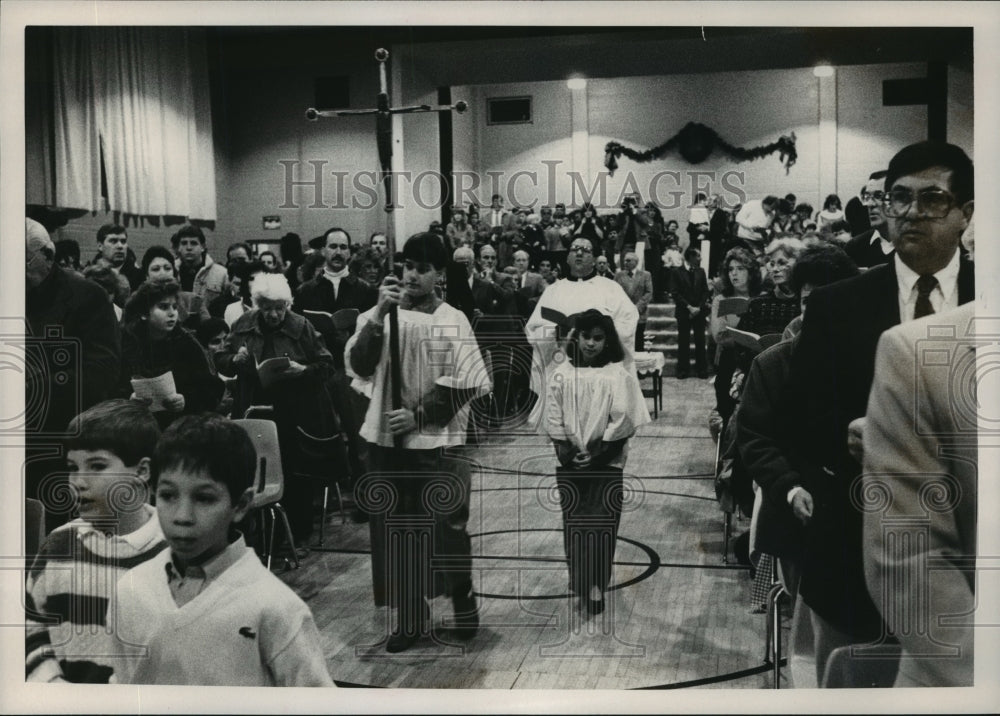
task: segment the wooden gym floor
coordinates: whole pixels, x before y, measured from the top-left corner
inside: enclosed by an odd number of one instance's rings
[[[630,689],[647,687],[770,688],[772,676],[763,667],[765,615],[752,612],[749,573],[730,557],[730,565],[722,564],[722,515],[715,500],[712,475],[716,449],[708,434],[707,419],[715,400],[710,381],[664,379],[664,410],[632,440],[626,474],[627,500],[621,523],[608,609],[602,615],[587,618],[566,595],[567,581],[558,504],[546,503],[554,491],[554,452],[544,439],[527,435],[501,438],[467,450],[481,468],[473,472],[470,532],[481,623],[479,635],[465,644],[423,638],[403,654],[387,654],[381,644],[393,622],[390,608],[373,606],[368,524],[343,523],[335,511],[327,517],[324,551],[311,551],[299,569],[277,572],[311,607],[320,630],[331,676],[343,685],[406,688],[505,689]],[[451,602],[442,596],[431,603],[432,620],[437,624],[452,617]],[[735,524],[734,535],[749,529],[747,520]]]

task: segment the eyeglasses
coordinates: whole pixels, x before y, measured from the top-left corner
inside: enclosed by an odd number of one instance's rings
[[[864,191],[859,195],[863,204],[878,204],[883,202],[886,193],[882,191],[877,191],[873,192]]]
[[[889,191],[883,198],[883,208],[885,215],[891,218],[898,218],[907,214],[915,200],[917,205],[917,213],[927,218],[942,218],[947,215],[956,204],[955,198],[950,192],[935,189],[927,190],[915,193],[908,189],[900,188]]]
[[[592,248],[582,245],[577,245],[569,247],[571,252],[588,254],[592,254],[593,252]]]

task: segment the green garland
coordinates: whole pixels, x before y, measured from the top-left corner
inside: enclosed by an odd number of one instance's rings
[[[718,149],[739,162],[753,160],[778,152],[787,174],[791,166],[795,164],[797,157],[795,133],[783,136],[771,144],[747,149],[733,146],[720,137],[713,129],[702,124],[692,122],[687,124],[674,136],[658,146],[643,152],[639,152],[614,141],[607,143],[605,150],[605,165],[612,175],[618,167],[618,159],[623,155],[637,162],[644,163],[663,158],[675,149],[688,163],[699,164]]]

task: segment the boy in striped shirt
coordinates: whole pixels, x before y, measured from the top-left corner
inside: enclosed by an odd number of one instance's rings
[[[107,683],[115,667],[113,625],[106,624],[107,605],[117,581],[128,570],[152,558],[167,546],[154,508],[148,504],[149,463],[160,433],[155,419],[143,404],[126,400],[110,400],[90,408],[71,421],[66,442],[69,482],[78,500],[79,517],[50,533],[28,573],[26,601],[26,681],[43,682]]]

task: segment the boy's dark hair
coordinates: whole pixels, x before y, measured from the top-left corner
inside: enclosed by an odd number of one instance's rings
[[[115,455],[128,467],[136,466],[142,459],[153,455],[160,433],[156,419],[145,405],[139,402],[123,399],[115,399],[102,402],[82,412],[70,421],[68,429],[69,436],[64,441],[66,450],[105,450]]]
[[[165,298],[178,296],[180,289],[179,284],[172,280],[164,282],[144,282],[139,287],[129,298],[125,306],[123,314],[123,323],[127,326],[133,326],[139,322],[142,317],[147,317],[154,306]]]
[[[858,267],[842,248],[834,244],[825,242],[805,248],[798,257],[793,267],[790,280],[795,292],[799,293],[804,285],[808,284],[816,288],[858,275],[860,273]]]
[[[73,267],[79,267],[80,263],[80,248],[78,242],[72,239],[61,239],[55,242],[55,260],[58,264],[63,258],[68,258]]]
[[[252,487],[256,473],[257,455],[253,444],[246,430],[233,421],[215,413],[203,413],[179,417],[164,431],[156,445],[150,465],[151,485],[155,489],[159,477],[165,470],[176,469],[192,472],[204,471],[213,480],[225,486],[234,504],[247,488]]]
[[[692,247],[690,247],[684,251],[684,257],[685,261],[689,262],[693,262],[697,263],[701,257],[701,253],[699,249]]]
[[[622,362],[624,358],[624,350],[612,318],[594,308],[571,316],[573,324],[567,345],[567,353],[571,364],[576,366],[578,345],[576,339],[579,333],[597,328],[603,329],[606,339],[604,351],[596,359],[591,367],[602,367],[611,363]]]
[[[192,237],[197,238],[203,247],[206,245],[206,239],[203,232],[200,227],[188,224],[182,227],[172,236],[171,241],[173,247],[177,249],[182,238]]]
[[[98,229],[97,236],[97,243],[103,243],[105,239],[108,235],[127,235],[127,231],[125,227],[117,224],[105,224]]]
[[[203,348],[207,348],[209,341],[217,336],[221,333],[229,334],[230,328],[223,318],[212,317],[200,321],[195,331],[195,335],[199,343]]]
[[[170,262],[170,266],[174,266],[175,258],[174,254],[167,248],[161,245],[154,245],[147,249],[144,254],[141,263],[141,272],[144,282],[148,277],[148,273],[149,267],[154,259],[159,258],[163,258]]]
[[[428,263],[438,270],[444,269],[450,258],[448,251],[445,247],[442,237],[438,233],[428,231],[415,234],[406,240],[402,252],[403,260],[409,260],[420,263]]]
[[[897,180],[901,177],[934,167],[941,167],[952,171],[949,189],[960,205],[974,199],[974,170],[972,161],[960,147],[940,141],[923,141],[903,148],[890,160],[885,180],[885,191],[889,191]]]

